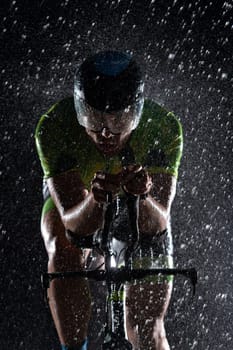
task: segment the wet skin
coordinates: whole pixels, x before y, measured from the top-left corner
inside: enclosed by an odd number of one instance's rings
[[[167,226],[171,203],[175,194],[175,179],[166,174],[155,174],[152,179],[140,165],[134,165],[123,169],[120,173],[115,175],[98,172],[93,178],[90,192],[86,189],[78,172],[67,172],[48,179],[48,186],[56,207],[47,213],[42,222],[42,233],[49,258],[48,268],[49,272],[64,271],[83,268],[85,259],[81,250],[76,248],[66,239],[66,228],[77,234],[87,235],[103,226],[103,209],[102,205],[106,200],[106,191],[112,191],[116,196],[121,186],[130,193],[138,195],[145,193],[150,193],[146,200],[141,201],[140,208],[139,226],[141,232],[153,234],[162,230]],[[90,296],[87,281],[81,280],[53,281],[49,290],[50,307],[61,343],[72,346],[82,342],[87,335],[87,328],[90,315]],[[163,350],[169,349],[164,329],[163,320],[169,301],[171,293],[171,284],[166,284],[146,286],[153,296],[151,301],[154,306],[152,311],[153,315],[151,323],[146,330],[140,328],[136,331],[136,325],[133,321],[135,314],[142,315],[142,320],[137,320],[141,325],[149,315],[144,315],[142,311],[146,309],[145,300],[138,304],[135,311],[134,297],[139,297],[141,293],[137,286],[131,286],[126,294],[126,309],[127,331],[130,342],[134,345],[135,350],[141,345],[144,350],[144,344],[140,341],[150,344],[150,349]],[[108,128],[104,128],[99,132],[86,129],[88,135],[102,154],[108,157],[118,154],[130,137],[131,132],[127,130],[115,135]],[[158,199],[154,200],[154,193]]]

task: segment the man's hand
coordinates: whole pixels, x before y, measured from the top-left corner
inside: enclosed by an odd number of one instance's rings
[[[152,180],[148,173],[142,166],[138,165],[131,165],[127,167],[124,167],[122,171],[117,174],[110,174],[100,171],[96,173],[91,183],[91,189],[95,200],[99,203],[106,203],[109,193],[111,193],[113,198],[119,194],[121,187],[125,190],[124,191],[134,195],[143,195],[149,193],[152,186]]]
[[[120,191],[121,185],[121,177],[122,179],[121,173],[119,173],[115,175],[102,172],[98,171],[95,175],[91,183],[91,189],[95,200],[99,203],[106,203],[108,196],[109,193],[111,193],[114,199],[117,195]]]
[[[131,165],[129,166],[124,168],[121,174],[122,178],[121,182],[122,182],[123,189],[127,192],[134,195],[144,195],[150,192],[152,185],[153,185],[152,180],[148,173],[142,166],[138,165]]]

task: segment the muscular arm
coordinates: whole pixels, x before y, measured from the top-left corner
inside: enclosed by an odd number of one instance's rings
[[[65,228],[80,235],[87,235],[92,233],[103,226],[103,206],[95,201],[92,192],[88,192],[83,183],[78,172],[79,171],[68,171],[47,180],[51,196],[59,212]]]
[[[78,171],[70,171],[48,179],[48,184],[51,195],[59,212],[65,228],[80,235],[86,235],[91,234],[103,226],[103,215],[104,211],[103,206],[95,200],[92,192],[88,192],[83,183],[79,175]],[[140,200],[139,215],[139,227],[140,231],[146,234],[154,234],[162,231],[167,228],[169,221],[171,205],[175,195],[176,187],[176,178],[168,174],[156,174],[152,176],[153,185],[149,194],[145,200]]]
[[[140,231],[146,234],[155,234],[156,232],[160,232],[167,228],[169,223],[171,205],[176,193],[176,178],[168,174],[163,173],[161,174],[156,174],[152,176],[153,185],[149,194],[145,200],[140,200],[139,211],[139,227]]]

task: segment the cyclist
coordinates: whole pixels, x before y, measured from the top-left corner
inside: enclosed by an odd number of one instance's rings
[[[115,51],[103,51],[88,57],[79,67],[75,77],[74,96],[66,98],[52,106],[47,113],[42,116],[37,126],[35,136],[38,153],[44,173],[43,191],[45,201],[42,212],[41,227],[43,237],[48,255],[48,272],[73,270],[84,268],[90,250],[78,248],[73,243],[80,237],[88,238],[103,227],[104,213],[109,192],[112,192],[115,208],[115,218],[112,229],[116,242],[127,242],[128,223],[125,200],[127,193],[140,196],[139,207],[140,251],[134,254],[133,261],[134,267],[172,267],[172,240],[170,226],[170,208],[175,195],[177,174],[182,151],[182,129],[180,123],[174,114],[152,101],[144,99],[142,74],[139,66],[131,54]],[[170,299],[172,288],[172,277],[160,277],[127,284],[125,302],[127,336],[134,349],[155,349],[164,350],[169,348],[164,327],[164,318]],[[62,349],[87,349],[87,332],[91,311],[91,299],[88,282],[81,279],[54,280],[48,290],[49,304],[61,344]]]

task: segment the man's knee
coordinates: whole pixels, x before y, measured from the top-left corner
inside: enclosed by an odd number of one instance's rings
[[[166,334],[164,324],[164,319],[162,318],[157,318],[154,322],[153,330],[153,334],[156,341],[160,342],[165,339],[166,339]]]
[[[155,343],[155,349],[162,350],[170,350],[170,348],[166,335],[165,327],[164,326],[164,322],[163,318],[159,318],[158,320],[157,318],[154,327],[154,331],[153,336]]]

